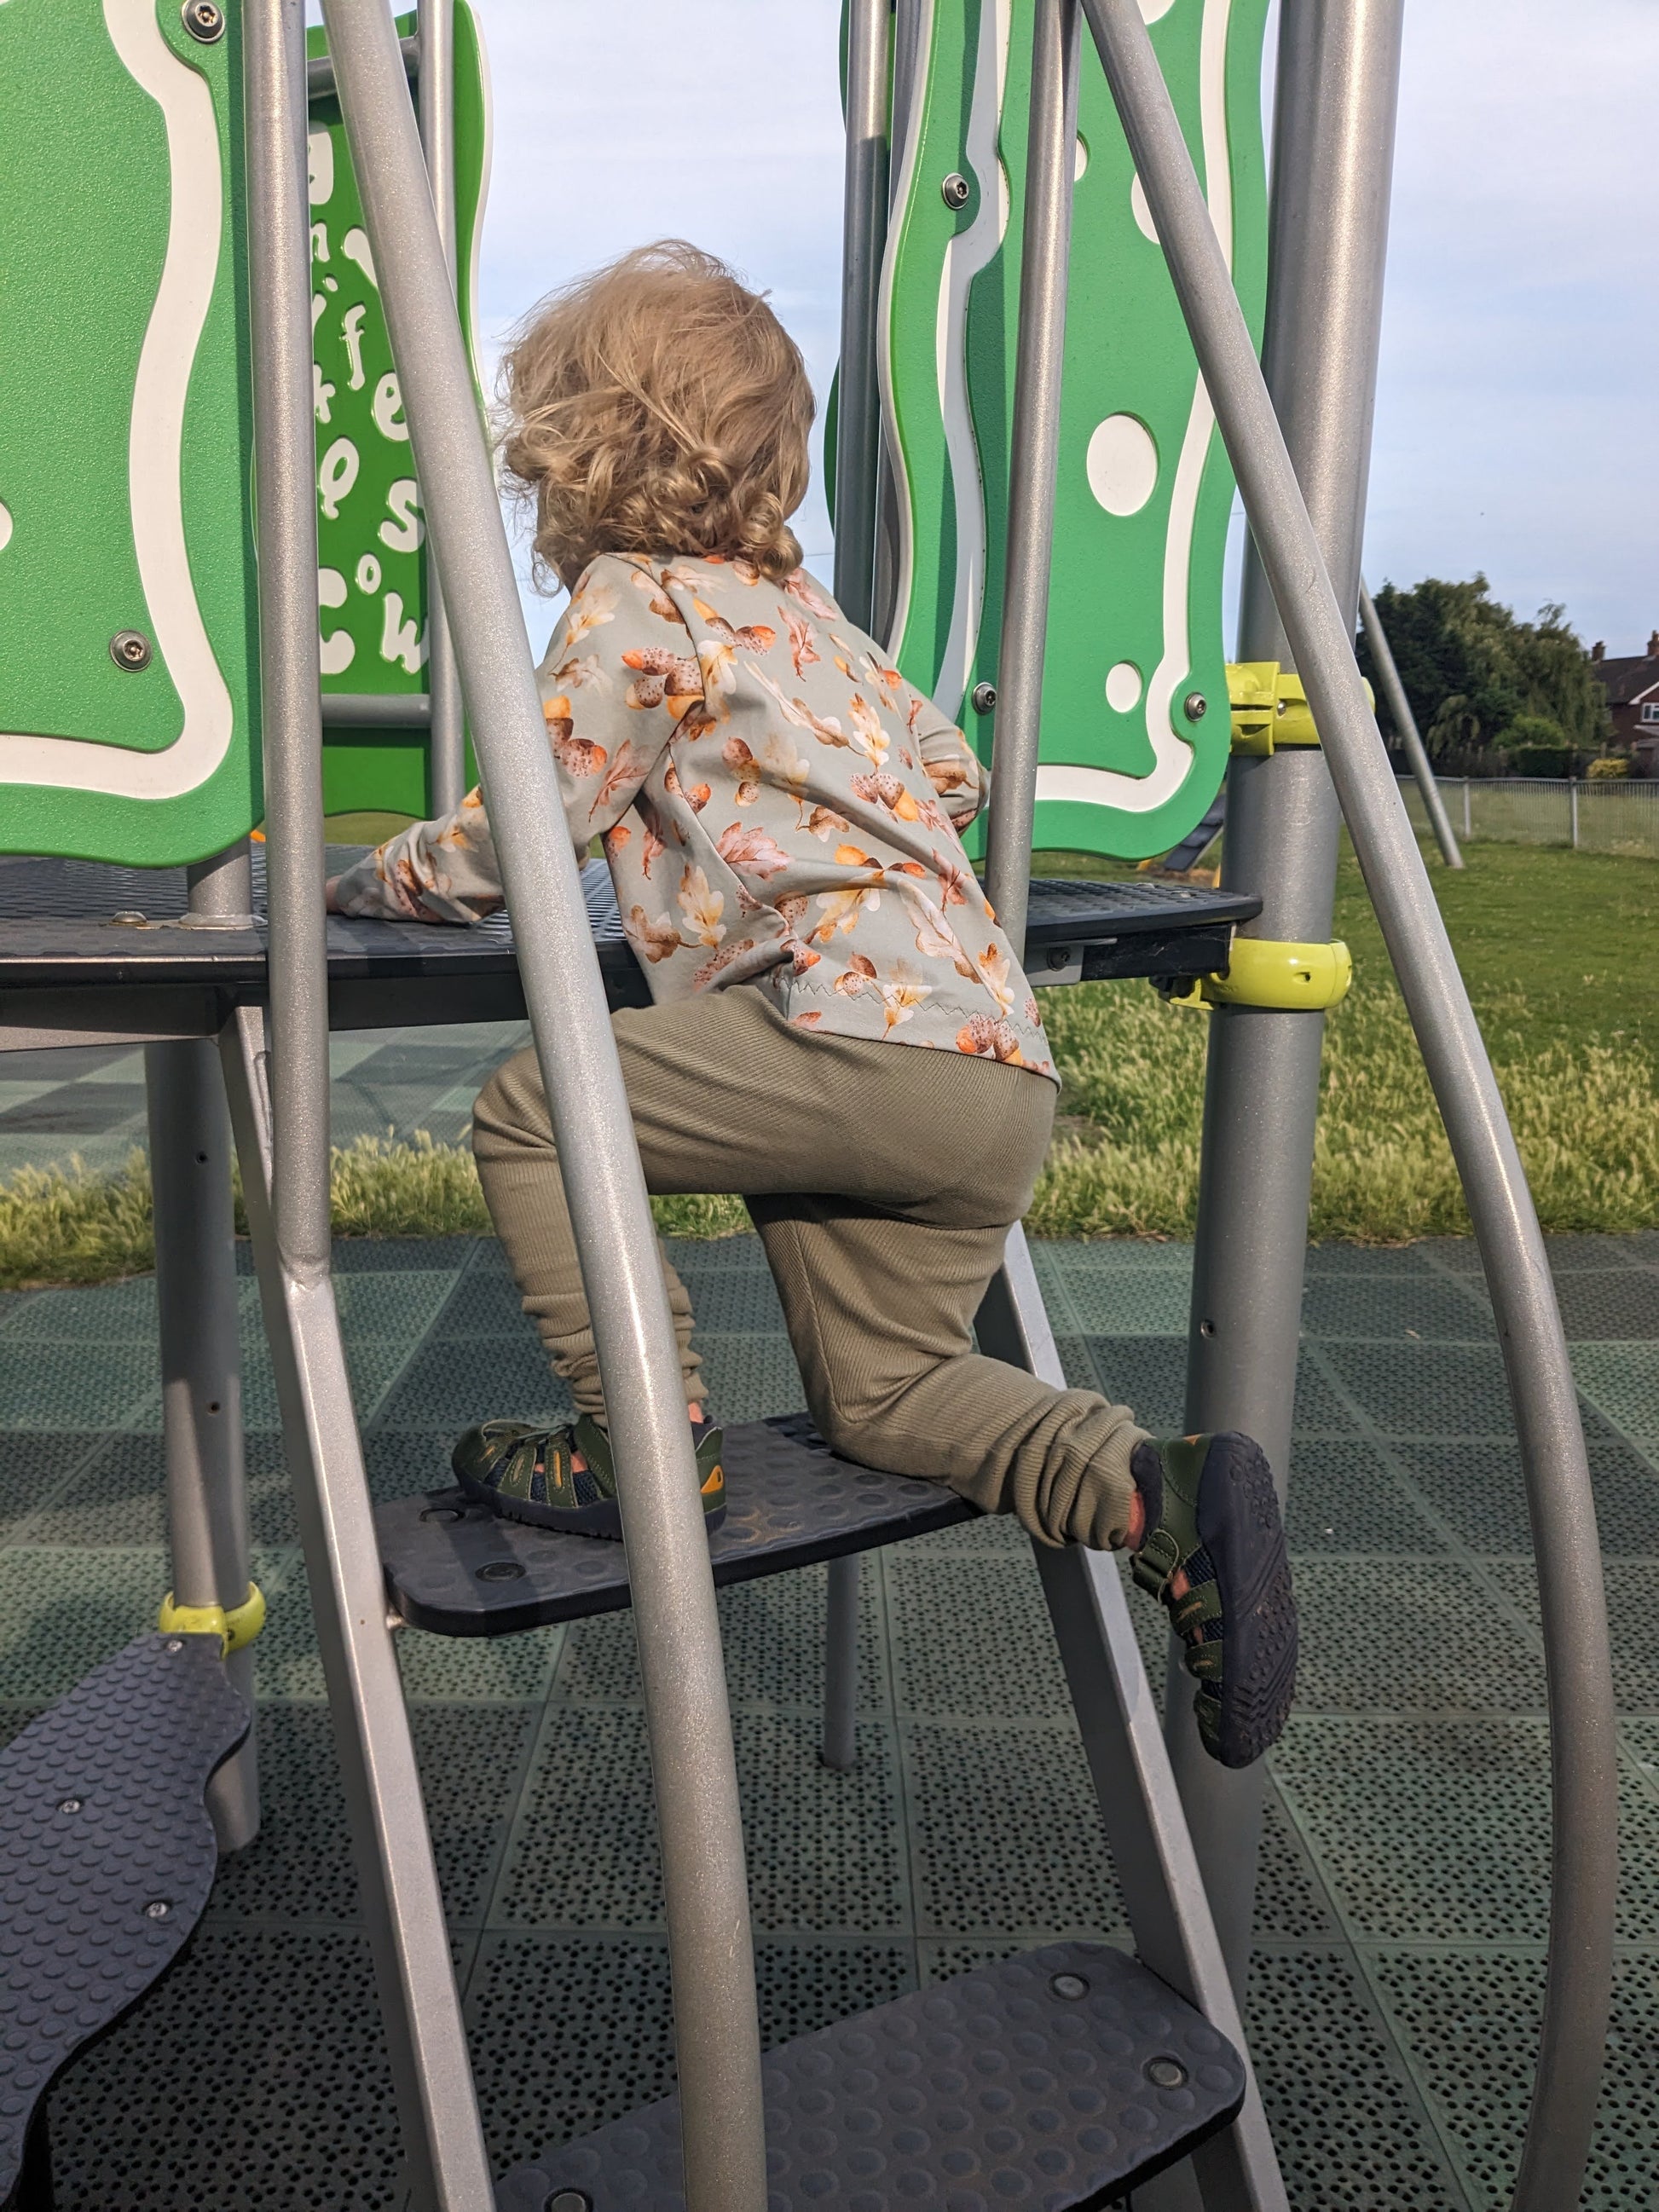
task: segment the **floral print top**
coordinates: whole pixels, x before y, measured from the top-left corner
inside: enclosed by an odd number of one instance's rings
[[[990,1056],[1056,1079],[1038,1010],[1020,964],[983,896],[957,835],[984,804],[986,776],[960,732],[910,685],[804,569],[773,584],[741,560],[601,556],[580,578],[538,675],[547,726],[577,853],[600,835],[629,941],[658,1000],[756,982],[799,1028]],[[500,908],[501,883],[484,803],[476,789],[449,819],[413,826],[356,865],[338,883],[337,902],[343,913],[469,923]]]

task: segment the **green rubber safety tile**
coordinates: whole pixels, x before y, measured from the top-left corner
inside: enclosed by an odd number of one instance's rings
[[[1011,1513],[988,1514],[904,1542],[902,1556],[909,1559],[957,1557],[1030,1559],[1031,1540],[1015,1516]]]
[[[434,1322],[458,1280],[459,1267],[411,1268],[404,1271],[342,1273],[336,1285],[336,1298],[347,1341],[370,1337],[395,1338],[410,1346]]]
[[[734,1709],[822,1714],[829,1571],[817,1565],[724,1588],[717,1597],[729,1698]],[[639,1703],[642,1698],[632,1613],[622,1613],[570,1624],[558,1678],[559,1695],[572,1703]],[[873,1565],[867,1564],[860,1579],[858,1710],[872,1712],[886,1711],[878,1577]]]
[[[425,1238],[398,1238],[336,1237],[331,1248],[331,1266],[334,1275],[385,1273],[401,1273],[414,1271],[455,1272],[468,1262],[480,1243],[489,1243],[467,1235]]]
[[[55,2204],[58,2212],[177,2212],[184,2205],[212,2205],[217,2212],[388,2212],[403,2202],[395,2093],[378,2011],[367,1937],[355,1930],[315,1932],[204,1927],[169,1973],[130,2014],[66,2071],[49,2102]]]
[[[693,1340],[702,1357],[708,1397],[720,1420],[733,1425],[800,1411],[805,1402],[805,1390],[787,1339],[756,1334],[706,1334],[700,1329]]]
[[[1659,1601],[1659,1559],[1606,1558],[1602,1564],[1612,1650],[1612,1669],[1615,1699],[1620,1711],[1659,1713],[1659,1649],[1654,1643],[1653,1626]],[[1542,1633],[1535,1568],[1529,1558],[1495,1563],[1491,1571],[1516,1608]]]
[[[1302,1438],[1341,1437],[1353,1434],[1358,1425],[1352,1414],[1313,1359],[1304,1352],[1298,1361],[1292,1413],[1292,1429],[1298,1449]]]
[[[510,1418],[552,1425],[570,1419],[574,1409],[566,1388],[550,1370],[544,1354],[532,1336],[509,1341],[431,1341],[395,1383],[375,1417],[380,1431],[416,1430],[457,1436],[467,1427],[489,1418]]]
[[[157,1360],[158,1324],[155,1277],[144,1276],[105,1285],[42,1290],[22,1299],[0,1328],[8,1343],[134,1344],[149,1347],[152,1361]]]
[[[1635,1343],[1579,1345],[1573,1352],[1573,1366],[1580,1391],[1621,1431],[1650,1455],[1659,1455],[1659,1344]]]
[[[1311,1846],[1328,1887],[1357,1938],[1375,1941],[1543,1942],[1548,1929],[1550,1822],[1547,1729],[1541,1720],[1362,1721],[1294,1717],[1273,1756],[1274,1775],[1297,1826]],[[1659,1802],[1632,1769],[1621,1775],[1620,1936],[1628,1941],[1659,1938]]]
[[[904,1902],[896,1755],[890,1732],[870,1720],[859,1728],[857,1767],[834,1773],[821,1765],[813,1717],[749,1714],[735,1716],[733,1724],[752,1915],[757,1929],[870,1929],[903,1924]],[[490,1917],[490,1925],[658,1929],[664,1916],[653,1799],[642,1716],[619,1709],[566,1706],[550,1715]]]
[[[149,1413],[159,1423],[160,1377],[158,1352],[155,1342],[104,1344],[90,1357],[85,1343],[18,1342],[0,1342],[0,1426],[6,1430],[103,1431],[128,1426]]]
[[[48,1089],[28,1102],[7,1109],[2,1116],[8,1138],[26,1134],[37,1140],[37,1156],[49,1143],[60,1157],[64,1150],[81,1151],[75,1140],[120,1130],[143,1128],[145,1114],[145,1094],[142,1083],[112,1082],[90,1077]]]
[[[1510,1954],[1440,1955],[1401,1951],[1381,1954],[1370,1969],[1468,2182],[1470,2202],[1483,2211],[1509,2204],[1532,2093],[1545,1984],[1543,1960]],[[1574,2202],[1585,2212],[1651,2212],[1659,2154],[1659,1989],[1651,1955],[1618,1961],[1600,2101],[1584,2188]]]
[[[517,1286],[506,1273],[473,1265],[454,1282],[433,1330],[434,1340],[534,1337],[533,1325],[523,1310]]]
[[[1164,1710],[1167,1680],[1173,1638],[1167,1613],[1161,1603],[1134,1585],[1126,1558],[1119,1556],[1118,1565],[1130,1622],[1155,1705],[1161,1717]]]
[[[1457,1240],[1425,1240],[1399,1247],[1360,1246],[1343,1243],[1310,1244],[1306,1251],[1305,1273],[1308,1277],[1356,1275],[1375,1279],[1431,1276],[1433,1272],[1431,1253],[1437,1256],[1441,1243]]]
[[[1172,1337],[1185,1340],[1189,1325],[1190,1263],[1120,1269],[1109,1259],[1089,1270],[1076,1261],[1049,1270],[1050,1281],[1043,1285],[1045,1299],[1050,1305],[1054,1326],[1066,1334]]]
[[[901,1547],[886,1561],[896,1698],[899,1712],[920,1717],[1063,1719],[1071,1712],[1071,1701],[1035,1565],[1028,1559],[918,1559]]]
[[[1482,1342],[1492,1338],[1491,1318],[1455,1285],[1428,1276],[1387,1277],[1376,1281],[1358,1273],[1310,1277],[1304,1288],[1303,1325],[1305,1334],[1322,1342],[1356,1340],[1386,1342]]]
[[[1271,1790],[1264,1800],[1253,1927],[1256,1940],[1327,1942],[1336,1937],[1337,1929],[1307,1851],[1291,1820]]]
[[[10,1744],[16,1735],[43,1711],[48,1709],[45,1702],[0,1702],[0,1750]]]
[[[1295,1570],[1295,1592],[1301,1624],[1297,1705],[1304,1713],[1543,1711],[1546,1695],[1541,1660],[1529,1639],[1484,1604],[1463,1564],[1449,1559],[1302,1559]]]
[[[1140,1425],[1158,1433],[1173,1432],[1182,1426],[1185,1386],[1185,1340],[1144,1335],[1091,1336],[1059,1337],[1056,1343],[1069,1386],[1097,1391],[1113,1402],[1129,1405]]]
[[[1497,1346],[1334,1344],[1322,1352],[1343,1387],[1382,1434],[1432,1436],[1510,1433],[1513,1419],[1502,1360]]]
[[[1273,1951],[1253,1954],[1245,2013],[1245,2030],[1290,2203],[1315,2212],[1467,2212],[1466,2199],[1445,2169],[1438,2145],[1401,2060],[1352,1964],[1338,1953]]]
[[[1611,1271],[1561,1274],[1556,1285],[1565,1334],[1575,1342],[1604,1340],[1621,1343],[1659,1339],[1659,1272]]]
[[[1285,1516],[1287,1537],[1293,1554],[1298,1558],[1325,1553],[1398,1553],[1416,1556],[1445,1550],[1444,1543],[1419,1511],[1375,1447],[1357,1438],[1298,1439],[1292,1453]]]
[[[362,1445],[371,1496],[378,1503],[401,1497],[453,1488],[455,1483],[451,1456],[463,1425],[458,1422],[454,1427],[423,1431],[375,1425],[363,1436]]]
[[[709,1239],[664,1237],[661,1241],[675,1269],[690,1285],[703,1274],[733,1268],[754,1267],[764,1270],[767,1265],[760,1237],[750,1231],[726,1237]]]
[[[209,1915],[215,1923],[255,1920],[289,1925],[346,1923],[359,1917],[361,1905],[330,1713],[317,1705],[269,1705],[260,1711],[258,1735],[263,1827],[252,1844],[222,1862]],[[419,1707],[410,1716],[426,1813],[447,1917],[453,1923],[476,1923],[483,1912],[538,1713],[532,1706],[473,1706],[467,1709]]]
[[[902,1729],[918,1934],[930,1936],[1036,1930],[1103,1936],[1127,1926],[1081,1744],[1073,1728],[1054,1725],[981,1726],[911,1722]]]
[[[0,1455],[0,1546],[29,1535],[32,1518],[46,1504],[77,1480],[80,1472],[102,1451],[106,1439],[97,1431],[58,1431],[39,1430],[15,1433],[5,1437],[3,1453]]]
[[[1586,1234],[1583,1235],[1553,1235],[1546,1237],[1546,1249],[1553,1273],[1624,1268],[1641,1264],[1638,1237],[1621,1234]],[[1478,1276],[1483,1273],[1482,1262],[1474,1237],[1427,1239],[1418,1248],[1440,1264],[1462,1273]]]
[[[161,1547],[167,1541],[166,1470],[160,1434],[117,1434],[75,1474],[53,1501],[41,1507],[27,1531],[29,1544],[47,1547]]]
[[[945,1981],[994,1964],[1036,1946],[1047,1938],[1038,1933],[1019,1938],[988,1939],[980,1942],[921,1942],[915,1946],[921,1982],[926,1984]],[[1133,1950],[1126,1932],[1114,1939],[1121,1948]]]
[[[1395,1448],[1401,1463],[1461,1540],[1477,1554],[1533,1556],[1526,1489],[1517,1448],[1510,1438],[1483,1442],[1401,1443]],[[1620,1442],[1592,1437],[1587,1443],[1601,1548],[1607,1554],[1659,1553],[1659,1472],[1632,1449]]]
[[[412,1342],[386,1337],[367,1336],[343,1331],[346,1364],[359,1422],[370,1419],[413,1350]],[[274,1373],[259,1321],[245,1316],[242,1332],[243,1415],[248,1431],[280,1430],[281,1416]],[[161,1425],[159,1397],[142,1425],[155,1430]]]
[[[167,1587],[167,1567],[161,1549],[106,1550],[15,1547],[0,1555],[0,1699],[49,1703],[61,1697],[98,1664],[153,1626]]]

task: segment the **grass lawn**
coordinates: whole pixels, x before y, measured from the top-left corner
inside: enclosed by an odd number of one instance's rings
[[[1659,1051],[1659,870],[1649,860],[1474,843],[1461,875],[1431,860],[1432,874],[1513,1121],[1547,1231],[1620,1231],[1659,1224],[1659,1115],[1654,1088]],[[1206,1017],[1167,1008],[1145,984],[1087,985],[1044,994],[1044,1015],[1066,1081],[1056,1141],[1029,1221],[1038,1234],[1185,1237],[1194,1220]],[[1468,1229],[1449,1151],[1358,868],[1344,854],[1335,925],[1355,954],[1355,988],[1328,1020],[1310,1226],[1316,1237],[1388,1243]],[[150,1266],[148,1168],[140,1154],[114,1178],[27,1170],[0,1188],[0,1288],[33,1281],[94,1281]],[[336,1153],[333,1206],[339,1234],[395,1235],[472,1232],[489,1226],[467,1152],[367,1139]],[[747,1225],[738,1200],[679,1197],[655,1202],[659,1224],[675,1235],[722,1235]],[[1039,854],[1036,873],[1118,872],[1079,855]]]

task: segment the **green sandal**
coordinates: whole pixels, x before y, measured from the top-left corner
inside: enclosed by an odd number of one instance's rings
[[[623,1531],[609,1433],[592,1417],[584,1413],[571,1424],[551,1429],[507,1419],[492,1419],[467,1431],[454,1447],[451,1464],[460,1485],[469,1496],[506,1518],[565,1533],[619,1540]],[[710,1534],[723,1523],[726,1508],[721,1429],[707,1421],[691,1425],[705,1530]],[[578,1470],[573,1462],[579,1452],[587,1463]]]
[[[1225,1766],[1243,1768],[1263,1755],[1282,1732],[1293,1698],[1297,1652],[1297,1621],[1280,1514],[1267,1461],[1255,1441],[1234,1431],[1139,1443],[1132,1458],[1132,1474],[1144,1501],[1148,1534],[1130,1563],[1135,1583],[1163,1602],[1186,1646],[1185,1666],[1199,1684],[1194,1707],[1206,1750]],[[1189,1586],[1177,1597],[1170,1585],[1182,1570]]]

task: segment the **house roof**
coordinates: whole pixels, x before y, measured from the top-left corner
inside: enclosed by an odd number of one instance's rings
[[[1659,686],[1659,654],[1603,659],[1595,664],[1595,672],[1606,689],[1610,706],[1632,703]]]

